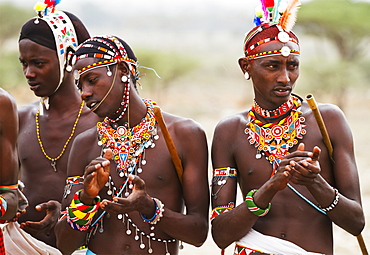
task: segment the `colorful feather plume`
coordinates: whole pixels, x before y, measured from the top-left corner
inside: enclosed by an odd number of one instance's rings
[[[274,23],[278,23],[279,19],[280,19],[280,15],[279,8],[282,0],[276,0],[276,2],[274,6],[272,14],[273,14],[272,17],[272,22]]]
[[[300,5],[301,4],[299,0],[290,0],[285,11],[284,12],[279,22],[279,24],[285,31],[289,32],[293,27],[296,21],[297,15],[298,10]]]
[[[274,0],[261,0],[262,10],[263,10],[265,22],[269,22],[270,20],[270,14],[273,9],[274,5]]]
[[[40,18],[41,18],[46,15],[48,15],[49,12],[52,13],[56,10],[55,9],[56,5],[60,3],[62,1],[60,0],[44,0],[44,2],[37,2],[34,8],[34,9],[37,13]]]

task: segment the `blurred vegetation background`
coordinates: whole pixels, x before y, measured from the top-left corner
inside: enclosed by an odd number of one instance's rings
[[[251,82],[245,80],[239,68],[237,60],[243,56],[243,35],[253,27],[254,7],[260,2],[256,0],[200,0],[179,1],[157,0],[138,0],[129,2],[122,0],[94,1],[82,0],[62,0],[59,9],[70,11],[78,16],[85,24],[92,35],[114,34],[127,41],[134,50],[141,66],[154,68],[161,78],[157,77],[154,72],[144,68],[140,69],[142,76],[140,83],[144,89],[140,90],[142,96],[152,98],[166,111],[196,120],[205,128],[210,144],[212,139],[213,130],[218,121],[227,116],[249,108],[253,99],[253,92]],[[309,93],[313,93],[318,102],[336,103],[346,114],[355,137],[355,151],[359,167],[366,218],[370,220],[370,187],[366,184],[370,178],[367,149],[370,145],[370,135],[366,128],[370,123],[367,117],[370,104],[370,57],[368,49],[370,37],[370,2],[350,0],[302,0],[302,4],[294,30],[300,39],[301,49],[300,77],[296,85],[295,92],[303,97]],[[12,93],[20,106],[38,100],[29,89],[23,74],[18,58],[18,37],[21,26],[36,14],[32,8],[36,1],[32,0],[0,0],[0,86]],[[336,229],[336,254],[355,254],[358,249],[355,238]],[[196,254],[197,248],[187,247],[183,254]],[[210,236],[206,243],[206,250],[215,248]],[[367,227],[364,231],[365,241],[369,241],[369,231]]]

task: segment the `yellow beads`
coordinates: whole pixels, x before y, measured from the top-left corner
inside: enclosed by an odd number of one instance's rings
[[[47,155],[47,154],[45,151],[43,144],[41,140],[40,131],[39,118],[40,108],[37,110],[35,120],[36,118],[36,128],[37,138],[41,149],[43,153],[48,160],[52,161],[52,165],[55,171],[56,171],[55,165],[57,160],[61,158],[65,151],[68,144],[72,138],[75,132],[75,130],[84,106],[84,101],[82,101],[79,112],[74,124],[70,135],[63,147],[62,151],[61,152],[57,157],[53,158]]]

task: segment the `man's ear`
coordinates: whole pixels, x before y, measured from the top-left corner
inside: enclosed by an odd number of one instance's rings
[[[128,76],[130,73],[128,65],[123,61],[122,61],[118,63],[118,70],[120,71],[120,75],[123,76]]]
[[[250,61],[243,57],[238,60],[239,64],[240,67],[244,75],[245,73],[250,71]]]

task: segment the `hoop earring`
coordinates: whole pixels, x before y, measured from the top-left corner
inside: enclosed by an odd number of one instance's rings
[[[248,80],[250,79],[250,76],[248,72],[245,72],[244,75],[245,79]]]

